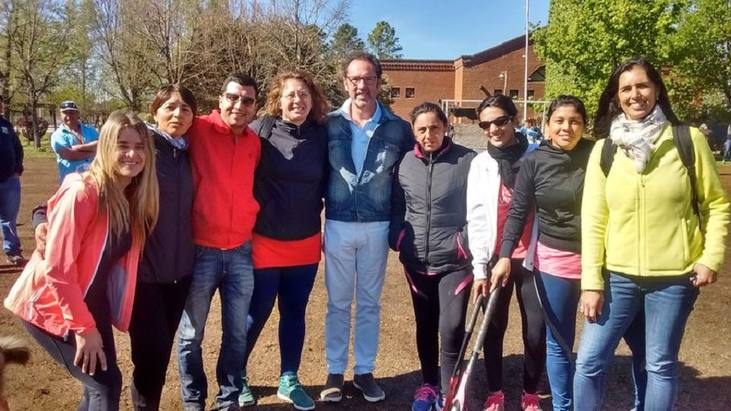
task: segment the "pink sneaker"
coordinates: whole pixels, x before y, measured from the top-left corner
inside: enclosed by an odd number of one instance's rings
[[[505,397],[503,391],[498,391],[489,394],[487,400],[485,401],[483,411],[504,411],[504,407]]]
[[[522,410],[529,411],[543,411],[540,407],[540,397],[536,394],[531,394],[523,392],[521,399],[521,406]]]

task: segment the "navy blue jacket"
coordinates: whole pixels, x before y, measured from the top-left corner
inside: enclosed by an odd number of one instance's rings
[[[192,275],[194,254],[194,245],[192,240],[191,213],[193,198],[192,172],[187,151],[176,149],[160,134],[153,132],[156,149],[156,164],[160,195],[159,200],[160,207],[157,224],[146,240],[138,272],[138,281],[145,283],[175,283]]]
[[[390,220],[391,193],[394,168],[406,152],[412,149],[415,141],[410,124],[382,107],[382,114],[378,126],[370,139],[362,171],[359,176],[356,172],[351,151],[352,140],[350,122],[341,110],[330,113],[328,122],[329,180],[326,198],[326,219],[348,222],[373,222]]]
[[[11,123],[4,118],[0,116],[0,182],[6,181],[15,174],[22,174],[23,170],[23,149],[19,139]]]
[[[271,131],[263,130],[264,118],[260,118],[251,123],[251,128],[261,135],[261,155],[259,164],[256,170],[254,184],[254,195],[260,206],[254,229],[255,233],[278,240],[285,241],[301,240],[313,236],[321,231],[321,223],[320,218],[323,206],[323,199],[327,176],[327,134],[325,126],[308,121],[299,126],[278,118],[273,122]]]

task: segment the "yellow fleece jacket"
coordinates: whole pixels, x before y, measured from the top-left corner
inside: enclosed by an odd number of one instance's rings
[[[649,160],[643,173],[637,173],[633,163],[621,149],[617,149],[609,175],[605,177],[599,163],[605,139],[597,142],[590,157],[586,173],[582,204],[582,290],[604,290],[603,268],[632,276],[653,277],[678,275],[691,272],[694,264],[700,263],[719,273],[723,263],[729,219],[729,200],[721,184],[714,158],[704,137],[698,129],[691,127],[691,136],[694,147],[697,182],[696,190],[705,226],[702,233],[698,219],[693,209],[689,177],[672,140],[672,127],[666,126],[654,143],[656,147]]]

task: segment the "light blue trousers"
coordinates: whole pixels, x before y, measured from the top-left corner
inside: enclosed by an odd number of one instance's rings
[[[375,222],[363,223],[326,220],[324,245],[325,263],[325,280],[328,296],[325,337],[326,356],[329,374],[343,374],[347,368],[351,325],[351,307],[354,294],[356,303],[355,314],[355,333],[354,340],[355,374],[371,373],[374,369],[378,346],[380,319],[380,299],[383,287],[388,253],[388,222]]]

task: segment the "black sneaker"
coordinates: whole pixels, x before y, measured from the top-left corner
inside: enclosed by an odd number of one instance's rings
[[[23,267],[26,265],[27,261],[21,254],[10,254],[8,255],[7,256],[7,261],[8,263],[17,267]]]
[[[361,391],[365,400],[369,402],[377,402],[385,399],[385,393],[376,382],[371,372],[364,374],[358,374],[354,375],[353,384],[357,389]]]
[[[344,380],[343,374],[328,374],[327,380],[324,388],[320,393],[320,400],[324,402],[338,402],[342,400],[342,394],[343,390]]]

